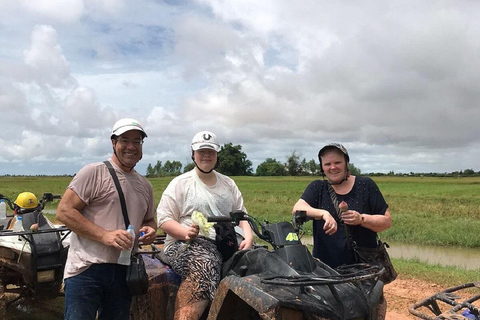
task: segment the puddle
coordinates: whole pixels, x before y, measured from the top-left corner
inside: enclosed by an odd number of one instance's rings
[[[388,250],[391,257],[395,258],[412,259],[418,258],[421,262],[426,262],[433,265],[450,266],[458,267],[470,270],[475,270],[480,269],[480,249],[476,248],[452,247],[444,247],[423,245],[405,244],[397,242],[387,241],[390,246]],[[305,236],[302,239],[302,243],[307,244],[313,244],[313,238]]]

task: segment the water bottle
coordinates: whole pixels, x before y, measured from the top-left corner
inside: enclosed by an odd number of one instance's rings
[[[132,244],[132,246],[130,249],[122,250],[121,252],[118,260],[118,264],[126,265],[130,265],[130,259],[133,246]],[[127,229],[127,232],[132,236],[133,242],[135,239],[135,234],[134,229],[132,225],[129,225]]]
[[[6,204],[4,200],[5,199],[1,199],[0,204],[0,230],[3,230],[7,228],[8,223],[8,219],[6,216]]]
[[[13,228],[13,232],[15,232],[24,231],[22,219],[22,216],[21,216],[17,214],[15,224],[14,222]]]
[[[0,220],[2,219],[6,219],[6,204],[4,199],[1,199],[0,202]]]

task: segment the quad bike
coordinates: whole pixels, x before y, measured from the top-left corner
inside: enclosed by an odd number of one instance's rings
[[[430,320],[480,320],[480,282],[472,282],[446,289],[414,304],[409,308],[409,312],[413,315],[421,319]]]
[[[63,226],[54,226],[42,213],[46,203],[61,197],[48,193],[44,193],[42,198],[38,201],[38,205],[27,212],[18,207],[10,198],[0,194],[0,200],[3,199],[14,212],[14,216],[7,216],[7,222],[1,225],[0,236],[0,319],[4,319],[7,307],[21,299],[29,301],[51,299],[60,296],[64,268],[69,245],[70,230]],[[18,215],[22,216],[23,231],[13,231],[13,227]],[[13,299],[7,299],[5,292],[12,295]]]
[[[286,222],[259,224],[254,218],[243,212],[232,212],[229,217],[211,217],[207,219],[212,222],[230,221],[237,226],[242,219],[248,221],[256,235],[273,247],[255,245],[253,249],[238,251],[224,263],[221,281],[210,307],[204,315],[208,320],[219,319],[245,320],[249,319],[322,320],[384,320],[386,304],[383,295],[383,284],[378,278],[384,271],[383,267],[360,264],[351,265],[334,270],[319,260],[312,257],[307,247],[301,243],[302,226],[306,219],[305,211],[299,211],[293,217],[292,223]],[[153,251],[145,254],[147,271],[151,277],[149,294],[134,298],[135,311],[132,319],[172,319],[176,292],[180,280],[166,264],[162,262],[158,244],[153,244]]]

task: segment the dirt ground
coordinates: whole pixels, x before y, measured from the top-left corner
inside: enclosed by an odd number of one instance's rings
[[[397,279],[392,283],[389,284],[384,287],[384,292],[387,302],[387,311],[386,320],[393,320],[420,319],[410,314],[408,310],[411,305],[424,299],[436,293],[445,289],[434,283],[430,283],[415,279],[403,279],[400,274]]]
[[[408,309],[411,305],[447,288],[445,288],[436,284],[414,279],[404,279],[400,274],[397,279],[392,283],[385,286],[384,291],[387,302],[387,313],[386,320],[419,320],[419,319],[410,314]],[[51,320],[61,319],[61,311],[52,309],[45,307],[32,313],[36,315],[34,319]],[[7,313],[7,320],[16,320],[33,319],[32,314],[31,312],[28,313],[16,312],[12,314]],[[62,300],[58,300],[57,304],[61,307],[63,307],[63,297]]]

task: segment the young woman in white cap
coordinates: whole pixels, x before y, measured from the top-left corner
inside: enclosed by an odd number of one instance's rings
[[[59,204],[56,213],[56,218],[73,231],[64,274],[65,288],[65,303],[64,320],[90,320],[101,319],[129,320],[131,297],[126,281],[127,265],[117,264],[121,249],[130,249],[135,242],[151,243],[155,239],[156,225],[154,218],[155,212],[155,205],[152,185],[148,180],[133,169],[142,156],[143,139],[148,136],[138,121],[128,118],[115,122],[110,137],[113,149],[113,155],[109,160],[117,175],[124,195],[130,224],[134,226],[135,235],[145,231],[145,235],[137,239],[133,239],[126,230],[125,222],[117,190],[106,165],[102,162],[87,165],[78,172],[70,183]]]
[[[215,231],[212,227],[206,235],[199,234],[199,227],[192,222],[192,215],[195,211],[202,212],[205,216],[220,215],[228,216],[230,212],[238,210],[246,211],[241,193],[232,179],[215,171],[218,161],[217,155],[220,150],[220,146],[214,133],[207,131],[201,131],[194,136],[191,143],[192,157],[195,164],[194,169],[177,177],[170,182],[163,194],[157,209],[157,224],[167,234],[164,251],[166,257],[173,270],[183,278],[178,291],[175,307],[175,320],[183,319],[199,319],[214,296],[216,290],[220,281],[222,262],[222,256],[215,244]],[[253,234],[247,222],[241,221],[240,226],[244,234],[244,240],[240,242],[238,250],[251,248],[253,241]]]

